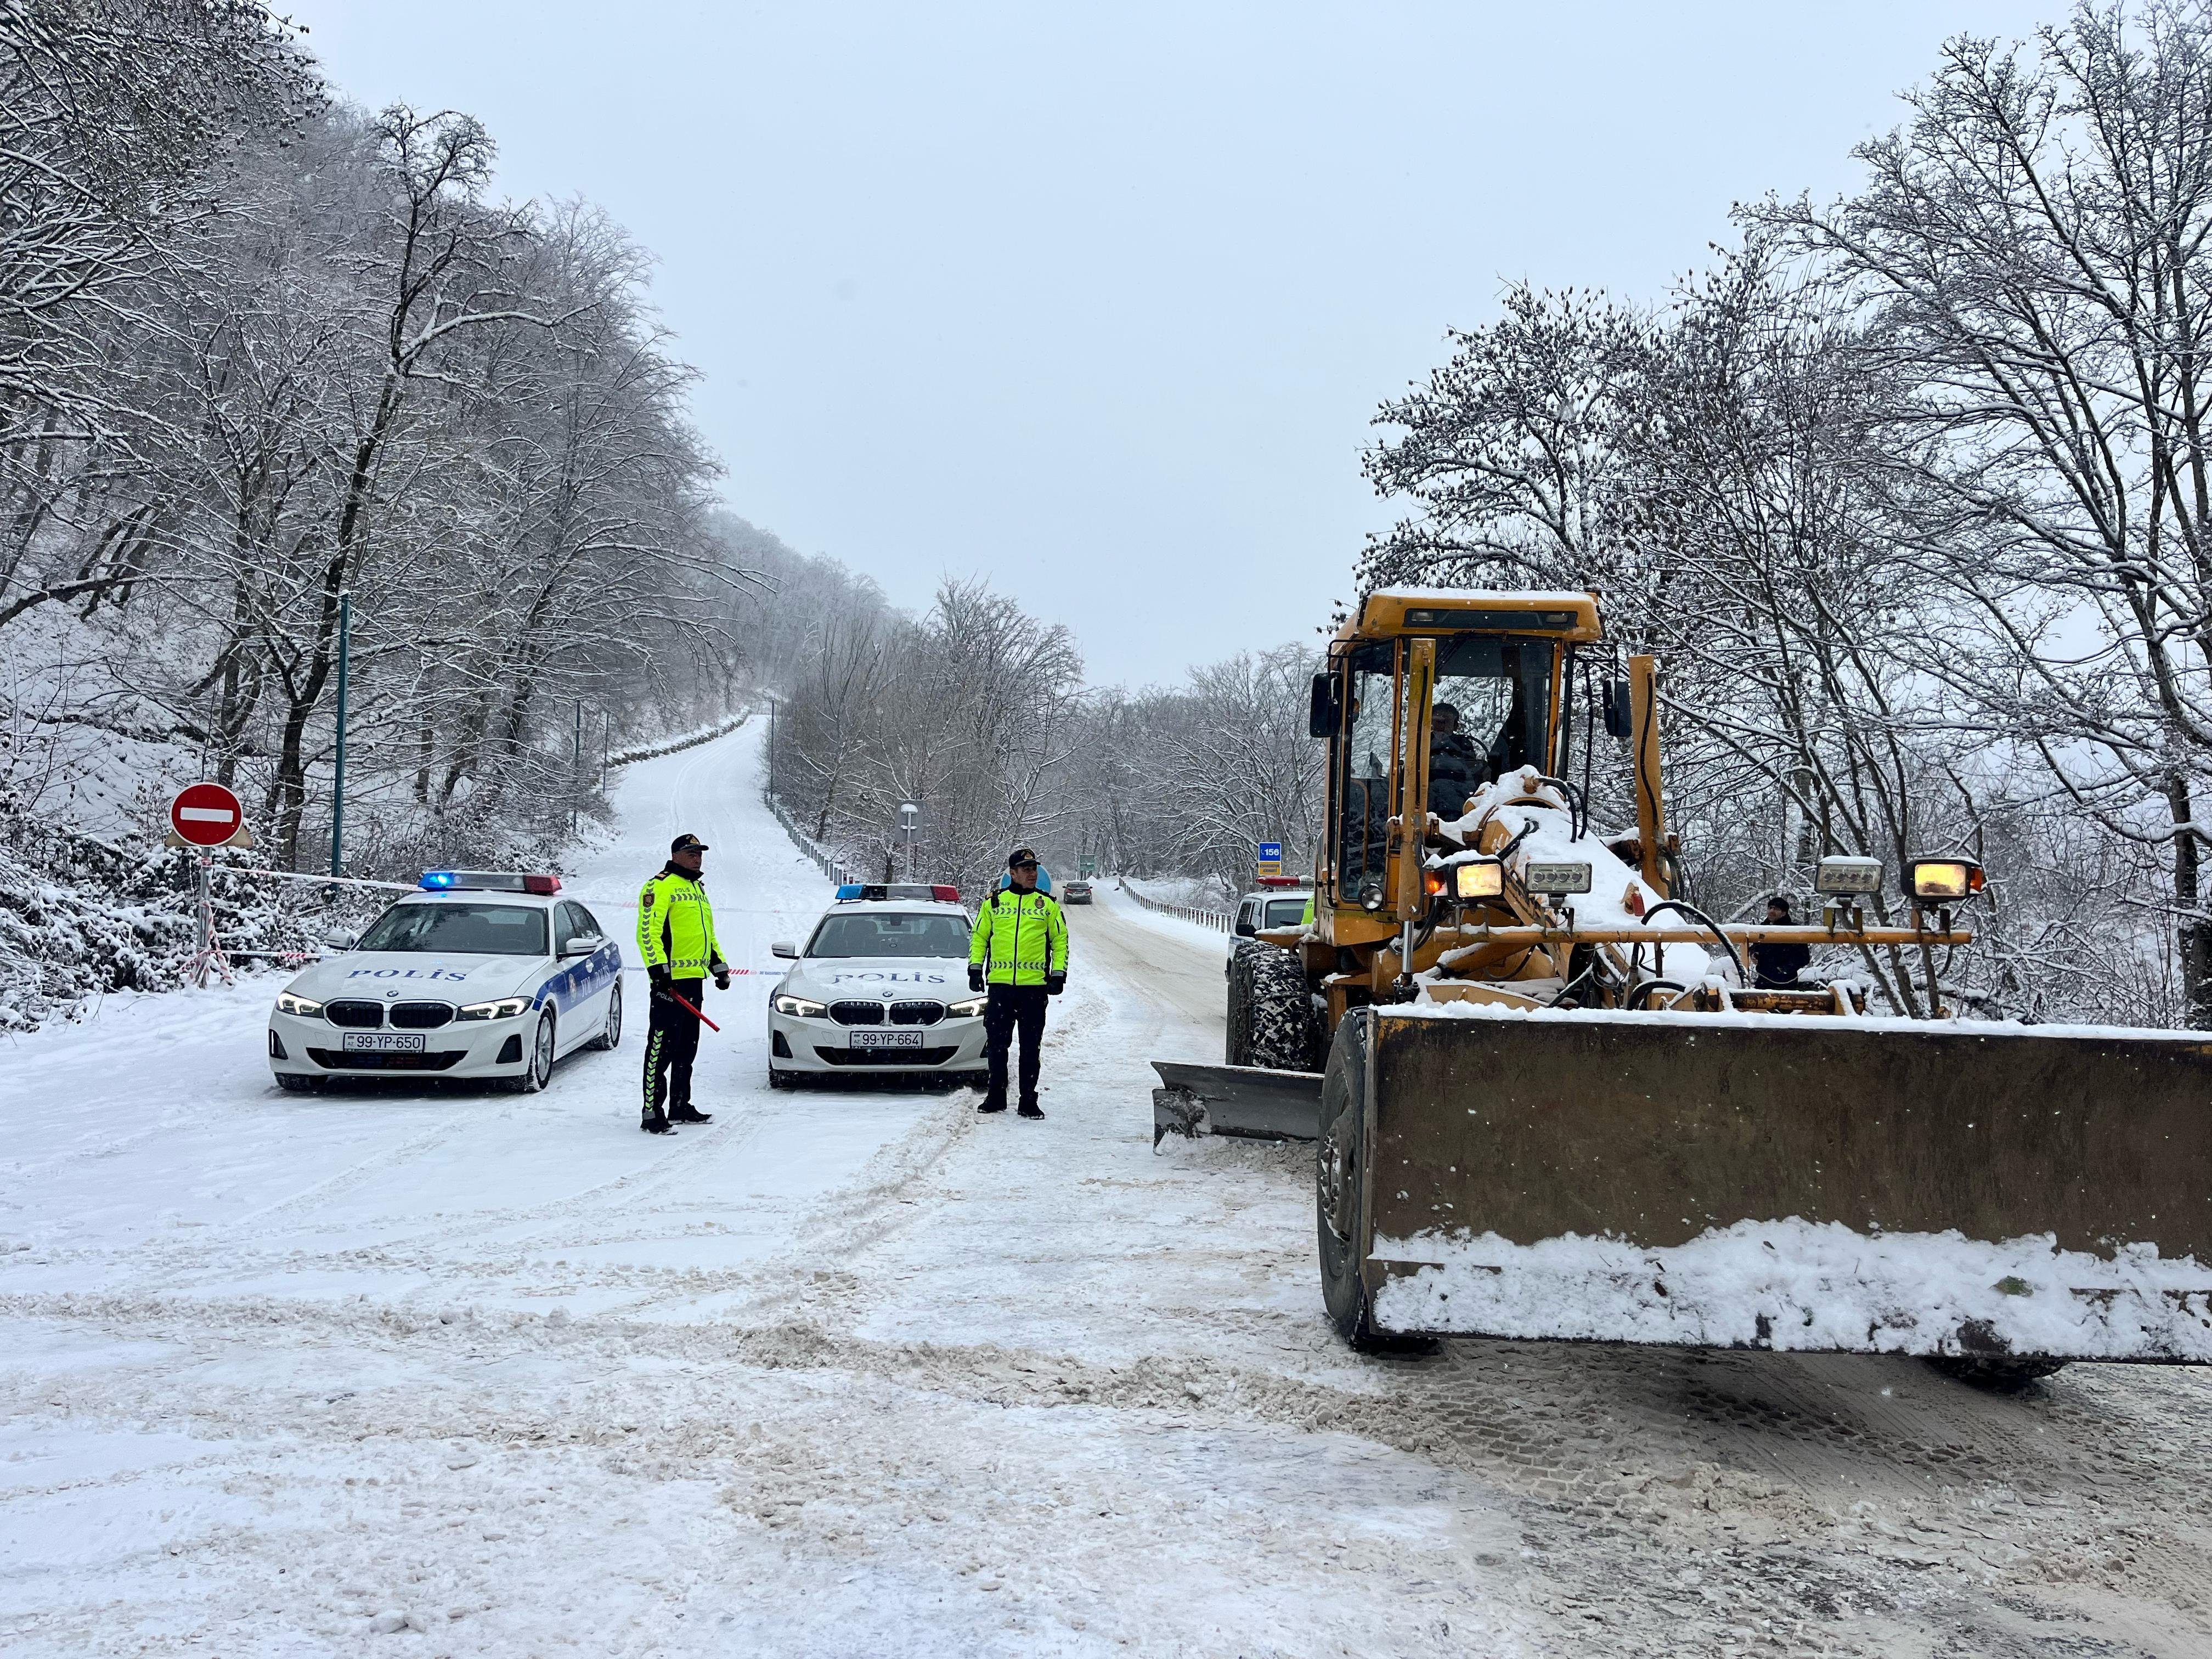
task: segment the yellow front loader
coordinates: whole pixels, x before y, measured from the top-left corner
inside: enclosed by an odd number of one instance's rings
[[[1337,634],[1313,690],[1313,733],[1329,741],[1328,817],[1312,923],[1240,941],[1230,965],[1230,1051],[1222,1066],[1157,1062],[1156,1130],[1312,1139],[1322,1297],[1338,1329],[1357,1346],[1439,1334],[1923,1354],[2004,1383],[2076,1358],[2212,1362],[2212,1042],[2201,1035],[1881,1017],[1851,979],[1756,989],[1748,952],[1758,944],[1839,947],[1922,970],[1971,939],[1960,922],[1982,878],[1971,860],[1933,856],[1893,872],[1863,856],[1823,860],[1821,919],[1796,927],[1721,925],[1674,896],[1680,847],[1664,823],[1654,661],[1632,657],[1627,682],[1601,681],[1605,727],[1629,741],[1635,830],[1595,830],[1567,763],[1601,633],[1595,595],[1389,590],[1370,595]],[[1905,921],[1868,926],[1867,901],[1894,878]]]

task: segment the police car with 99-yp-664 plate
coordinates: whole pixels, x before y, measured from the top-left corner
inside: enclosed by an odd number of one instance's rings
[[[846,884],[803,946],[777,942],[772,954],[793,963],[769,997],[770,1085],[787,1089],[804,1077],[844,1075],[926,1077],[980,1085],[985,1080],[984,997],[969,992],[967,958],[972,921],[958,901],[957,887],[919,884]]]
[[[351,945],[303,971],[279,994],[270,1018],[267,1048],[277,1083],[289,1090],[312,1089],[332,1079],[495,1080],[523,1093],[544,1088],[557,1057],[580,1047],[615,1048],[622,1031],[621,951],[590,910],[559,894],[559,878],[549,874],[441,871],[424,873],[418,890],[397,901]]]

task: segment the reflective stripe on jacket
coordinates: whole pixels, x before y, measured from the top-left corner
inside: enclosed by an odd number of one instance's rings
[[[672,865],[645,884],[640,896],[637,943],[645,967],[667,966],[673,979],[702,978],[721,968],[722,959],[715,937],[710,904],[700,879]]]
[[[1065,974],[1067,962],[1067,932],[1064,916],[1057,902],[1039,890],[1024,894],[1008,889],[994,892],[980,904],[970,945],[969,964],[985,966],[987,983],[1033,986],[1044,984],[1048,973]]]

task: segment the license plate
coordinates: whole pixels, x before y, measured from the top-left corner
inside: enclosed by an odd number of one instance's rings
[[[849,1041],[849,1047],[858,1049],[919,1049],[923,1047],[923,1034],[918,1030],[871,1030],[851,1032]]]
[[[396,1053],[421,1053],[426,1051],[426,1036],[421,1034],[345,1032],[342,1037],[342,1050],[349,1052]]]

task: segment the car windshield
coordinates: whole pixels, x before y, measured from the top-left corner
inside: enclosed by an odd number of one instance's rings
[[[967,956],[969,930],[963,919],[951,915],[924,913],[866,913],[829,915],[823,920],[806,951],[809,957],[920,957],[960,958]]]
[[[542,908],[506,904],[442,902],[402,903],[387,911],[373,924],[354,948],[362,951],[439,952],[452,954],[537,956],[547,955],[546,914]]]

